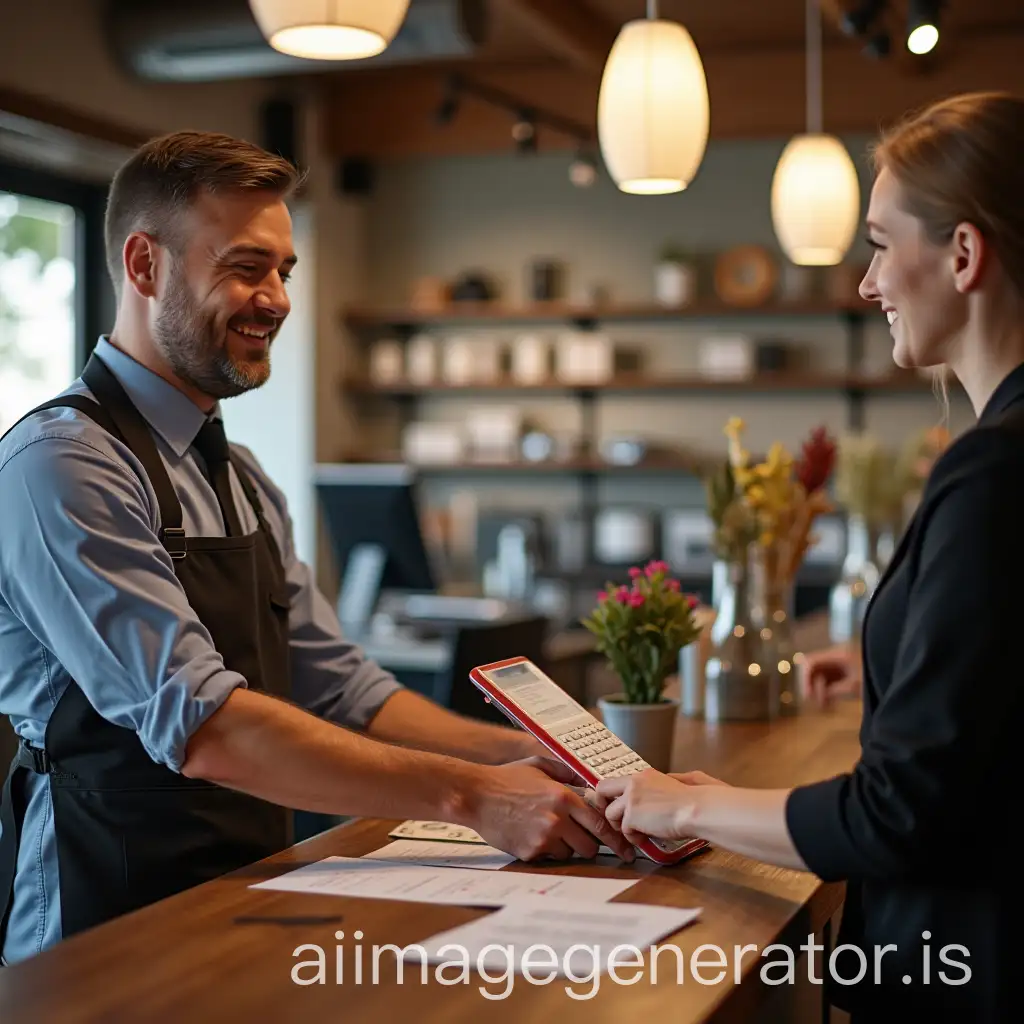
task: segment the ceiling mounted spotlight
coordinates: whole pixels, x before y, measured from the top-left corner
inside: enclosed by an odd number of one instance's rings
[[[939,40],[939,15],[942,4],[941,0],[910,0],[908,14],[907,35],[906,44],[909,51],[917,55],[923,55],[933,50]]]
[[[572,184],[580,188],[589,188],[596,182],[598,174],[597,162],[594,156],[584,151],[578,151],[570,167],[569,176]]]
[[[840,27],[845,34],[852,37],[860,37],[866,35],[872,25],[886,5],[886,0],[864,0],[859,4],[849,11],[844,11],[840,19]]]
[[[537,151],[537,129],[535,116],[530,111],[522,111],[518,120],[512,127],[512,137],[516,144],[517,151],[521,153],[532,153]]]

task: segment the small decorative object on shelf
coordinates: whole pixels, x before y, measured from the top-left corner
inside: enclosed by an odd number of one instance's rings
[[[375,386],[385,386],[399,384],[405,377],[404,355],[401,343],[393,339],[383,339],[373,345],[370,351],[369,364],[369,379]]]
[[[463,273],[454,283],[451,288],[451,302],[456,303],[468,302],[473,303],[482,303],[494,301],[498,296],[498,289],[486,274],[477,271]]]
[[[421,333],[414,336],[408,343],[406,354],[406,373],[409,381],[413,384],[419,386],[428,386],[434,384],[439,378],[439,361],[438,345],[430,335],[425,333]]]
[[[437,277],[423,277],[416,281],[412,291],[411,300],[411,305],[414,311],[424,314],[437,313],[441,312],[448,306],[450,295],[449,286],[444,279]]]
[[[666,563],[654,560],[644,568],[630,568],[631,586],[608,586],[608,590],[599,594],[597,606],[582,624],[597,638],[597,651],[605,656],[623,686],[622,692],[598,699],[605,725],[656,770],[669,771],[679,702],[664,695],[668,677],[675,672],[681,650],[698,639],[702,630],[696,618],[697,598],[683,593],[679,580],[670,577]]]
[[[529,292],[532,302],[545,303],[555,302],[565,299],[565,286],[566,274],[564,265],[557,260],[547,259],[538,259],[530,266],[529,283]]]
[[[695,262],[691,256],[679,246],[667,245],[662,248],[655,272],[655,298],[660,305],[669,308],[683,308],[695,300],[697,293],[697,272]]]
[[[512,378],[517,384],[526,385],[543,383],[550,379],[552,370],[551,359],[551,347],[547,340],[537,334],[527,334],[516,337],[510,349]]]
[[[778,276],[778,267],[771,255],[764,247],[753,245],[743,245],[726,251],[719,256],[716,262],[714,276],[716,292],[725,303],[741,307],[763,305],[770,300],[775,290]]]

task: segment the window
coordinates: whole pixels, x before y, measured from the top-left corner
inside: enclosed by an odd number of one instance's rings
[[[78,376],[101,331],[110,329],[114,315],[113,292],[106,274],[103,246],[103,218],[107,184],[72,180],[35,168],[0,162],[0,435],[34,406],[57,396]]]
[[[76,298],[78,214],[71,205],[0,191],[0,432],[7,429],[28,410],[61,392],[77,375],[79,329]]]

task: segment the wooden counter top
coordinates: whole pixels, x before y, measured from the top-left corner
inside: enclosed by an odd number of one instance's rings
[[[536,986],[517,975],[510,996],[493,1002],[480,995],[481,977],[471,974],[469,984],[441,985],[430,967],[427,984],[421,984],[418,962],[407,966],[404,985],[397,985],[393,952],[381,959],[380,984],[353,984],[354,932],[361,929],[365,978],[370,978],[372,944],[408,945],[487,913],[474,909],[249,890],[248,885],[329,855],[359,856],[385,845],[391,823],[363,819],[332,830],[278,856],[68,940],[48,952],[0,972],[0,1022],[124,1022],[128,1024],[197,1021],[301,1022],[398,1020],[412,1024],[498,1024],[502,1022],[625,1022],[645,1019],[678,1023],[749,1021],[776,990],[760,984],[758,954],[744,954],[742,984],[733,983],[734,950],[750,943],[759,951],[776,942],[790,944],[797,954],[810,932],[818,933],[841,905],[843,887],[823,884],[811,875],[767,866],[721,850],[711,850],[671,869],[657,868],[646,861],[625,868],[610,858],[572,866],[518,866],[510,868],[642,879],[619,900],[704,908],[700,921],[660,944],[678,944],[688,965],[696,947],[708,942],[725,950],[730,962],[725,982],[701,985],[688,970],[678,985],[674,960],[663,955],[655,985],[646,967],[634,985],[620,985],[604,974],[595,997],[577,1002],[566,994],[567,978]],[[676,753],[678,770],[698,767],[734,784],[769,787],[807,783],[850,768],[858,755],[859,704],[851,701],[826,712],[811,711],[775,722],[711,726],[681,719]],[[327,984],[300,986],[290,980],[295,949],[306,942],[319,945],[327,952]],[[344,983],[335,984],[337,946],[344,947]],[[592,990],[593,982],[572,987],[580,993]],[[334,939],[338,928],[346,932],[343,944]]]

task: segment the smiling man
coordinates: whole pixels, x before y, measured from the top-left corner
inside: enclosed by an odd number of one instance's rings
[[[8,715],[22,742],[4,788],[0,824],[0,935],[5,962],[23,959],[75,933],[278,851],[290,843],[288,808],[336,814],[442,819],[476,828],[491,843],[520,857],[595,855],[601,841],[631,860],[630,846],[565,783],[572,781],[525,733],[460,718],[404,689],[342,637],[336,616],[295,554],[287,503],[248,449],[227,443],[218,403],[266,382],[275,338],[290,309],[286,281],[295,265],[288,205],[301,181],[292,165],[249,144],[221,135],[180,133],[149,142],[124,165],[111,184],[106,221],[107,258],[118,299],[117,321],[70,390],[29,414],[0,440],[0,713]]]

